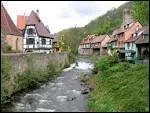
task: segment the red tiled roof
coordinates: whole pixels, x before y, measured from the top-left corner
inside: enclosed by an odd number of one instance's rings
[[[17,28],[21,29],[21,30],[25,29],[26,24],[28,17],[29,16],[19,15],[17,17]]]
[[[124,42],[134,42],[139,38],[137,37],[130,37],[129,39]]]
[[[101,45],[93,45],[92,48],[101,48]]]
[[[121,27],[120,28],[113,31],[112,35],[114,35],[122,33],[128,31],[126,30],[130,30],[128,29],[132,27],[133,25],[134,27],[134,23],[135,24],[139,21],[135,21],[131,23],[133,24],[128,28],[126,29],[125,29]]]
[[[134,33],[142,32],[139,36],[136,36],[136,37],[131,37],[127,40],[125,42],[135,42],[136,41],[136,43],[146,43],[150,41],[146,39],[143,39],[143,37],[142,36],[143,34],[149,34],[149,26],[146,26],[140,29]],[[142,33],[144,33],[142,34]],[[140,41],[142,41],[140,42]]]
[[[27,25],[35,25],[38,35],[42,37],[47,37],[51,38],[50,32],[48,30],[44,25],[41,20],[38,16],[33,10],[28,18],[26,26]]]
[[[4,34],[7,35],[9,34],[10,35],[22,36],[22,34],[15,25],[10,17],[8,13],[4,7],[2,3],[1,6],[1,29]]]
[[[93,43],[102,42],[106,35],[101,35],[99,36],[95,36],[92,41],[91,43]]]
[[[121,28],[114,30],[112,34],[113,35],[119,34],[124,32],[125,31]]]
[[[95,35],[88,35],[87,37],[83,39],[83,41],[79,44],[85,44],[92,43],[90,42],[94,39]]]
[[[83,41],[79,44],[83,44],[94,43],[102,42],[103,40],[106,36],[107,35],[94,36],[96,35],[88,35],[87,37],[83,39]]]
[[[117,40],[117,38],[113,38],[115,37],[111,38],[110,42],[118,41]]]

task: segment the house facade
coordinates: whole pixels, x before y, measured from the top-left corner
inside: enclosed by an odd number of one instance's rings
[[[10,17],[8,13],[4,7],[2,3],[1,6],[1,31],[4,37],[3,42],[7,45],[11,46],[12,50],[18,52],[22,52],[23,50],[23,37],[22,33],[15,25]]]
[[[140,29],[132,34],[132,35],[125,43],[126,59],[128,60],[132,60],[136,59],[140,57],[145,57],[145,56],[148,57],[149,49],[149,27],[144,27]],[[144,51],[148,51],[147,52],[146,54],[148,54],[144,56],[143,52],[144,54]]]
[[[124,58],[125,56],[125,41],[126,41],[131,37],[133,33],[137,31],[141,28],[142,28],[142,26],[138,21],[134,21],[130,15],[130,14],[129,10],[125,9],[123,12],[123,21],[120,28],[115,30],[112,34],[112,39],[110,43],[111,45],[112,43],[112,49],[116,49],[120,51],[120,52],[124,54]]]
[[[56,35],[54,35],[54,38],[52,46],[53,52],[59,52],[60,50],[59,51],[59,46],[58,39]]]
[[[107,55],[108,55],[108,49],[107,49],[109,41],[110,41],[111,37],[110,35],[104,35],[104,39],[102,40],[101,47],[100,56]]]
[[[89,55],[96,54],[102,56],[102,55],[106,55],[107,53],[107,44],[110,39],[110,36],[108,35],[103,35],[97,36],[93,35],[89,35],[84,39],[83,40],[80,44],[79,49],[79,54],[82,55]]]
[[[24,46],[24,51],[30,52],[47,53],[51,53],[52,51],[52,45],[54,37],[55,36],[51,35],[49,29],[45,26],[44,25],[39,17],[38,12],[35,13],[33,10],[30,14],[30,16],[28,17],[24,31],[24,44],[23,48]]]
[[[149,49],[149,26],[144,28],[143,27],[143,31],[139,37],[135,42],[136,46],[138,50],[139,57],[142,57],[144,59],[149,59],[149,54],[150,56]]]
[[[93,49],[91,47],[91,42],[95,36],[96,35],[88,35],[87,37],[83,39],[79,46],[79,47],[78,51],[80,55],[92,55],[93,53]]]
[[[100,54],[101,52],[101,48],[102,50],[101,45],[102,41],[104,40],[105,36],[101,36],[103,35],[99,36],[95,36],[93,40],[91,42],[91,47],[93,50],[93,54],[102,55]]]
[[[93,50],[93,54],[97,54],[101,56],[106,55],[108,53],[107,50],[107,43],[109,42],[110,38],[110,36],[108,35],[102,35],[98,36],[95,36],[91,42],[91,47]]]

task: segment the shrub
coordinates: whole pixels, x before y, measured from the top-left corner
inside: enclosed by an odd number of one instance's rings
[[[126,71],[130,68],[130,64],[126,62],[123,62],[116,64],[104,71],[103,70],[103,74],[104,76],[108,75],[108,76],[113,74],[114,73]]]
[[[11,72],[12,66],[11,61],[6,57],[2,57],[1,60],[1,103],[4,103],[8,101],[6,99],[10,97],[13,85],[12,87],[11,83],[11,80],[10,79],[11,75],[10,70]]]
[[[12,47],[9,45],[5,45],[2,47],[2,51],[6,53],[8,53],[12,51]]]
[[[108,68],[112,66],[118,62],[118,59],[112,56],[102,56],[104,57],[99,57],[101,58],[97,61],[99,62],[96,62],[94,70],[96,72],[100,70],[100,71],[104,71],[108,69]]]
[[[47,71],[48,75],[51,75],[52,76],[56,74],[57,73],[56,68],[56,66],[52,63],[48,63],[47,67]]]
[[[23,74],[19,75],[18,75],[17,79],[18,87],[19,90],[28,89],[26,88],[32,89],[37,88],[39,85],[38,81],[36,79],[37,76],[39,76],[38,73],[35,72],[30,70],[26,70]]]
[[[7,58],[3,58],[2,56],[1,63],[1,75],[2,79],[5,78],[7,78],[8,80],[12,66],[10,60]]]
[[[72,63],[76,60],[76,55],[70,52],[69,55],[69,62]]]

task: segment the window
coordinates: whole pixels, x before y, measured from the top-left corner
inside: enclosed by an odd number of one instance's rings
[[[127,43],[127,47],[129,50],[130,43]]]
[[[49,42],[51,46],[52,42],[50,38],[50,42]]]
[[[28,35],[32,35],[35,34],[35,30],[33,28],[29,28],[28,30],[27,28],[27,33]]]
[[[130,36],[133,37],[135,35],[133,34]]]
[[[27,38],[26,40],[26,44],[35,44],[35,39],[31,38]]]
[[[126,25],[124,25],[124,30],[126,27]]]
[[[147,39],[149,38],[149,35],[147,34],[143,34],[143,40],[144,38]]]
[[[138,34],[137,32],[135,36],[139,35]]]
[[[46,39],[42,39],[42,45],[45,45],[46,43]]]

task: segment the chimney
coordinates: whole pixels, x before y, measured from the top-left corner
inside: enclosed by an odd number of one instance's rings
[[[39,18],[39,9],[37,9],[36,12]]]

